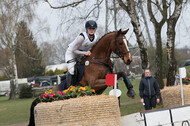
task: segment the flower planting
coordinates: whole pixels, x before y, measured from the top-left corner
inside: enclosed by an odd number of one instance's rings
[[[54,90],[45,91],[45,93],[40,95],[39,99],[40,99],[41,102],[50,102],[54,101],[67,99],[74,98],[82,96],[90,96],[95,94],[95,90],[93,88],[92,90],[90,86],[83,87],[79,86],[75,87],[76,86],[70,86],[67,90],[59,91],[52,91]]]

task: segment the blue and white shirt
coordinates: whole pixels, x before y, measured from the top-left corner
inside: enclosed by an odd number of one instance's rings
[[[94,35],[94,39],[91,41],[88,36],[86,32],[81,33],[79,36],[77,36],[75,40],[69,44],[68,50],[69,50],[76,54],[84,54],[85,52],[90,50],[93,46],[94,45],[97,43],[97,37],[95,33]]]

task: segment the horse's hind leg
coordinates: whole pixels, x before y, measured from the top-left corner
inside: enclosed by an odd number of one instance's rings
[[[37,98],[32,102],[30,110],[30,118],[28,126],[35,126],[34,113],[34,108],[39,102],[40,104],[40,100],[41,99]]]
[[[117,77],[118,80],[121,76],[122,77],[125,84],[128,90],[127,94],[128,96],[129,97],[134,98],[135,94],[134,89],[133,91],[133,86],[130,81],[127,77],[127,75],[123,72],[119,72],[115,74],[119,75]]]

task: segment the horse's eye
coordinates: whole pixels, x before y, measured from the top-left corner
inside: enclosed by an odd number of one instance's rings
[[[119,45],[123,45],[122,41],[121,43],[120,41]]]

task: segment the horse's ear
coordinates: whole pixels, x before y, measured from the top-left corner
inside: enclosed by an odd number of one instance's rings
[[[124,31],[123,30],[122,34],[125,34],[130,30],[128,29]]]
[[[118,36],[121,34],[122,34],[121,28],[117,33],[117,37]]]
[[[130,30],[128,29],[124,31],[121,31],[121,28],[117,33],[118,37],[120,34],[124,35]]]

